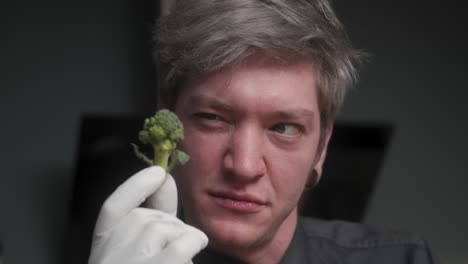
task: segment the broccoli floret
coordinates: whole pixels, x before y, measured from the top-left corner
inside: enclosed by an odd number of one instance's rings
[[[188,161],[190,157],[182,151],[176,149],[177,143],[183,140],[184,136],[184,131],[183,126],[176,114],[167,109],[163,109],[156,112],[154,116],[145,119],[144,122],[143,128],[139,133],[139,139],[142,143],[152,145],[154,152],[154,158],[152,159],[148,158],[145,154],[140,151],[137,145],[132,144],[136,156],[141,159],[150,166],[160,166],[166,170],[166,172],[170,172],[175,166],[179,164],[183,165]]]

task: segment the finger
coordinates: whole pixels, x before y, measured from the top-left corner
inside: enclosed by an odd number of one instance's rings
[[[168,245],[169,241],[171,241],[182,235],[185,229],[183,225],[179,225],[179,223],[172,221],[173,222],[165,221],[151,221],[153,222],[148,222],[132,240],[131,243],[124,245],[119,245],[118,250],[114,250],[107,259],[111,263],[123,263],[122,260],[126,260],[126,263],[155,263],[150,261],[156,256]]]
[[[96,234],[102,233],[107,231],[117,224],[119,221],[133,209],[139,206],[147,197],[158,189],[165,180],[166,176],[166,172],[161,167],[153,166],[140,171],[128,179],[128,180],[118,187],[104,203],[99,214],[95,229]]]
[[[136,244],[135,244],[139,251],[139,255],[141,255],[143,259],[150,259],[155,256],[159,254],[167,247],[170,242],[176,239],[181,236],[186,229],[185,229],[184,225],[181,225],[177,222],[165,222],[163,223],[155,221],[148,224],[140,235]]]
[[[103,243],[106,243],[106,247],[111,248],[116,245],[121,245],[125,246],[135,240],[148,223],[154,221],[154,219],[160,219],[161,217],[159,216],[160,212],[154,210],[143,208],[137,208],[132,210],[129,214],[122,218],[122,220],[116,225],[114,227],[111,232],[109,232],[107,236],[102,237],[107,241],[103,241]]]
[[[174,216],[176,216],[177,212],[177,205],[178,201],[177,194],[177,188],[173,177],[169,174],[167,174],[166,179],[160,187],[157,192],[150,195],[147,200],[147,207],[152,208],[165,212]]]
[[[167,241],[173,240],[176,236],[180,235],[185,228],[185,224],[179,219],[166,213],[159,211],[140,207],[133,210],[126,216],[105,236],[99,237],[93,241],[93,249],[97,249],[92,254],[93,259],[100,259],[104,256],[109,263],[123,263],[122,260],[128,260],[124,263],[141,263],[141,259],[148,259],[149,255],[149,251],[148,245],[155,250],[153,255],[160,251],[167,243]],[[142,253],[143,247],[148,250]],[[103,240],[98,242],[99,238]]]
[[[113,227],[112,232],[100,233],[94,234],[93,239],[92,255],[93,259],[99,259],[103,256],[115,256],[117,253],[117,258],[121,257],[121,252],[135,241],[144,229],[148,222],[152,222],[156,219],[161,219],[162,217],[158,215],[163,213],[153,210],[139,207],[133,210],[121,220],[118,224]]]
[[[185,226],[189,228],[180,236],[173,240],[169,242],[168,246],[157,256],[153,260],[157,259],[159,263],[163,264],[180,263],[186,263],[190,262],[195,255],[208,245],[208,239],[206,235],[201,231],[195,228],[189,226]]]

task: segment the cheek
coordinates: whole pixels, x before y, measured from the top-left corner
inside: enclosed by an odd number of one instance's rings
[[[188,127],[185,132],[185,138],[183,142],[181,142],[179,146],[181,150],[185,151],[190,157],[189,161],[185,166],[178,167],[177,172],[178,183],[188,185],[187,188],[192,186],[199,185],[206,181],[212,176],[209,175],[215,175],[219,172],[220,164],[222,163],[223,145],[224,139],[212,135],[200,133]]]
[[[269,153],[275,153],[275,155],[271,157],[270,164],[275,167],[272,182],[278,196],[282,199],[295,203],[299,200],[301,196],[313,165],[313,161],[316,153],[314,144],[303,144],[308,147],[302,147],[290,152],[278,151]]]

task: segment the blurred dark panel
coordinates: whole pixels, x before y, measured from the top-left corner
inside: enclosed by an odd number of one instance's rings
[[[81,125],[78,155],[73,193],[69,226],[64,263],[86,263],[91,243],[92,233],[99,209],[106,198],[123,182],[130,176],[145,166],[141,161],[135,158],[130,143],[137,142],[137,134],[141,127],[143,118],[98,116],[84,116]]]
[[[304,194],[302,209],[302,214],[308,216],[313,216],[325,219],[337,219],[358,222],[362,221],[368,202],[371,197],[373,189],[375,184],[391,138],[393,127],[389,124],[371,124],[339,123],[335,125],[335,129],[329,144],[327,156],[323,170],[323,174],[319,183],[315,188]]]

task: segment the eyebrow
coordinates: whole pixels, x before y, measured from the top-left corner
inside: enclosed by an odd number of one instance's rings
[[[274,111],[273,113],[273,117],[274,116],[281,119],[286,119],[295,120],[305,118],[309,119],[309,118],[313,120],[315,116],[314,111],[306,109],[287,109],[285,110]]]
[[[205,106],[213,108],[218,110],[225,111],[232,111],[233,107],[229,103],[225,102],[217,97],[208,95],[195,94],[189,98],[189,102],[190,106]],[[315,112],[311,110],[302,108],[291,108],[289,109],[275,110],[269,115],[279,119],[291,120],[295,120],[304,119],[304,118],[314,120],[315,118]]]
[[[233,109],[233,107],[227,103],[214,96],[199,95],[195,94],[197,95],[193,95],[189,98],[189,102],[191,106],[195,105],[195,106],[199,105],[211,107],[215,109],[226,111],[229,111]]]

